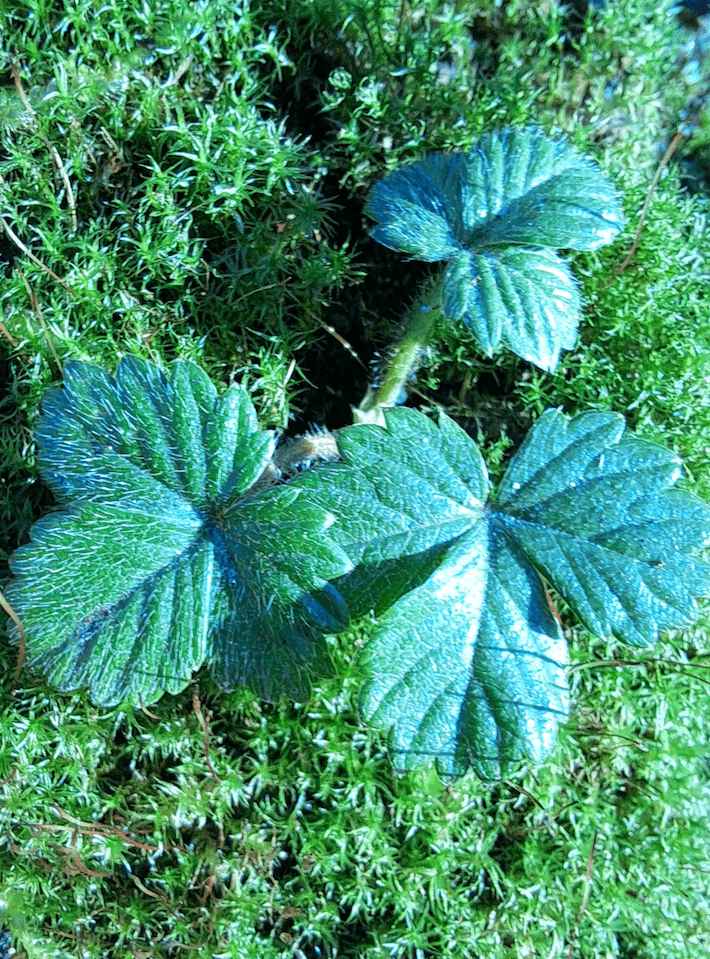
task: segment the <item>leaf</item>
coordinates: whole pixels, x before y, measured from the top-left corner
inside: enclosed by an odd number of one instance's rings
[[[688,553],[710,545],[710,510],[701,500],[682,490],[671,489],[682,475],[682,461],[659,445],[626,435],[623,416],[604,413],[584,413],[571,419],[551,409],[540,418],[511,463],[495,499],[495,510],[507,534],[561,594],[588,628],[599,635],[613,635],[630,645],[647,646],[656,640],[661,631],[689,624],[697,613],[696,596],[710,596],[710,568]]]
[[[205,374],[192,363],[175,362],[169,378],[152,365],[130,357],[120,363],[115,378],[86,363],[68,364],[63,389],[47,396],[37,432],[40,470],[63,504],[63,509],[42,519],[31,531],[31,542],[16,551],[10,563],[15,577],[6,594],[25,627],[27,663],[43,670],[51,682],[65,691],[87,685],[96,703],[110,704],[139,696],[147,703],[182,688],[206,660],[225,689],[246,682],[265,697],[287,693],[303,697],[310,672],[327,673],[330,664],[321,631],[343,624],[344,606],[326,582],[352,568],[348,558],[328,537],[333,517],[308,498],[308,492],[280,487],[244,497],[270,463],[275,439],[258,429],[255,412],[245,391],[234,386],[220,396]]]
[[[460,252],[449,264],[444,277],[443,308],[445,315],[454,320],[462,319],[472,330],[483,353],[491,357],[499,346],[506,346],[524,359],[550,372],[557,366],[561,349],[572,349],[576,341],[581,305],[576,285],[567,265],[555,254],[547,250],[523,250],[510,247],[497,254]]]
[[[449,261],[444,283],[443,313],[450,319],[466,322],[475,333],[480,347],[488,355],[501,344],[545,369],[554,369],[561,350],[573,346],[581,316],[579,298],[569,269],[550,249],[592,250],[612,241],[624,224],[619,196],[594,164],[561,140],[553,140],[535,129],[510,129],[482,137],[467,154],[435,154],[392,173],[374,186],[364,209],[377,223],[370,234],[384,245],[427,261]]]
[[[438,759],[443,772],[456,776],[472,765],[480,775],[497,779],[508,764],[526,755],[541,762],[553,747],[558,722],[567,718],[568,697],[564,674],[567,652],[558,626],[546,605],[541,583],[516,549],[493,527],[483,522],[451,548],[436,572],[422,585],[405,596],[382,617],[364,658],[373,677],[364,690],[363,714],[385,728],[394,724],[394,748],[404,769],[420,765],[423,759]]]
[[[390,729],[401,768],[412,768],[435,756],[446,774],[459,774],[472,765],[480,775],[495,778],[523,755],[539,762],[548,754],[569,707],[565,675],[567,655],[563,636],[548,604],[540,573],[550,580],[590,627],[632,641],[652,642],[660,630],[688,622],[696,612],[694,595],[710,595],[710,569],[689,553],[710,541],[710,509],[690,494],[671,488],[680,476],[678,459],[654,444],[625,436],[623,418],[610,414],[585,414],[571,419],[553,410],[541,417],[507,471],[497,494],[488,505],[488,479],[477,446],[443,414],[437,427],[415,410],[400,409],[386,412],[387,429],[362,425],[341,431],[338,440],[345,463],[321,470],[302,481],[312,488],[320,482],[334,516],[342,509],[343,491],[360,495],[350,529],[339,520],[334,528],[343,548],[358,561],[356,570],[335,584],[349,602],[348,580],[355,578],[355,593],[387,601],[363,656],[368,675],[362,702],[363,714],[376,725]],[[383,573],[390,563],[401,571],[394,587]],[[364,569],[371,580],[367,589],[361,580]]]

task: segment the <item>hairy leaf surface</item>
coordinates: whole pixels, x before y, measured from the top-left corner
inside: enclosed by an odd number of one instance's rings
[[[262,696],[304,696],[310,672],[325,673],[330,666],[321,631],[342,625],[343,605],[326,581],[346,572],[351,564],[327,534],[333,518],[303,491],[281,487],[244,497],[270,463],[275,438],[258,430],[255,412],[245,391],[234,386],[220,396],[205,374],[193,364],[176,362],[168,378],[153,365],[129,357],[119,365],[115,378],[86,363],[68,364],[63,388],[47,396],[37,432],[40,469],[64,507],[34,525],[30,543],[15,552],[11,564],[15,578],[6,595],[27,631],[27,663],[41,668],[55,685],[66,690],[88,685],[96,702],[108,704],[139,696],[147,703],[183,687],[206,660],[223,688],[249,683]]]
[[[430,262],[450,261],[444,278],[443,311],[449,319],[460,319],[472,328],[482,351],[489,355],[501,344],[545,369],[555,369],[561,349],[573,346],[580,317],[580,301],[569,269],[550,249],[592,250],[613,240],[624,223],[618,195],[596,166],[561,140],[553,140],[535,129],[510,129],[482,137],[467,154],[436,154],[395,171],[373,186],[365,210],[377,223],[371,235],[384,245]]]
[[[604,413],[584,413],[571,419],[551,409],[538,420],[506,472],[494,502],[499,522],[528,558],[559,591],[589,629],[600,635],[613,635],[630,645],[645,646],[655,641],[661,631],[685,625],[696,615],[696,596],[710,596],[710,568],[692,554],[710,543],[710,511],[704,502],[683,490],[671,489],[683,473],[681,460],[659,445],[626,434],[623,416]]]
[[[463,251],[453,258],[446,269],[443,291],[443,310],[450,319],[463,319],[472,329],[482,351],[491,356],[499,346],[505,346],[544,369],[553,370],[558,363],[561,349],[572,349],[576,341],[581,304],[576,284],[566,263],[550,250],[533,250],[510,247],[495,254],[488,252],[479,254]]]
[[[551,750],[559,722],[567,716],[566,645],[546,598],[541,572],[591,628],[636,643],[654,641],[659,630],[689,622],[696,610],[695,596],[710,594],[710,569],[691,554],[710,541],[710,509],[690,494],[671,488],[680,475],[679,460],[658,446],[625,435],[623,418],[610,414],[585,414],[571,419],[553,410],[541,417],[507,471],[497,494],[489,504],[486,471],[476,445],[449,419],[442,415],[438,428],[420,413],[404,409],[386,413],[387,427],[359,426],[343,430],[339,438],[349,489],[370,484],[376,493],[348,531],[355,541],[342,544],[360,563],[352,576],[375,607],[378,595],[386,597],[385,610],[364,653],[369,677],[363,699],[364,714],[376,724],[393,730],[393,743],[404,769],[436,756],[447,773],[456,774],[471,766],[484,776],[496,777],[523,754],[539,762]],[[335,470],[322,473],[324,490],[342,488]],[[393,584],[383,573],[396,555],[401,563]],[[365,569],[370,579],[368,590],[357,580]],[[337,493],[328,508],[338,513]],[[349,598],[346,576],[341,592]]]

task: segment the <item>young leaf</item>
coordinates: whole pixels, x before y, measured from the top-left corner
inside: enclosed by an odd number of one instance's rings
[[[561,349],[572,349],[576,342],[581,303],[575,282],[566,263],[550,250],[522,250],[511,247],[495,253],[460,251],[447,266],[443,291],[443,313],[452,320],[464,320],[472,328],[481,349],[490,356],[499,345],[505,346],[544,369],[554,370],[558,362]]]
[[[461,319],[473,328],[482,351],[489,355],[501,344],[545,369],[555,369],[561,349],[572,346],[580,319],[579,297],[570,270],[550,249],[592,250],[612,241],[624,223],[619,197],[594,164],[560,140],[552,140],[536,129],[510,129],[482,137],[467,154],[436,154],[390,174],[372,188],[365,210],[378,223],[371,235],[384,245],[430,262],[445,260],[449,263],[444,276],[443,311],[450,319]]]
[[[710,569],[688,553],[710,542],[710,509],[690,494],[671,488],[681,474],[678,459],[654,444],[625,436],[623,419],[613,414],[583,414],[572,419],[551,410],[538,421],[509,467],[492,505],[487,505],[488,482],[479,451],[462,430],[442,414],[438,428],[420,413],[404,409],[386,412],[387,428],[359,426],[340,431],[339,444],[346,465],[322,470],[304,480],[311,488],[320,483],[330,512],[340,513],[343,489],[363,494],[348,529],[342,517],[336,532],[347,552],[358,559],[358,568],[337,585],[349,601],[348,580],[355,578],[355,593],[362,592],[361,570],[369,573],[368,599],[385,596],[387,606],[364,653],[369,677],[363,696],[364,715],[378,725],[393,728],[393,742],[403,768],[412,768],[428,757],[437,757],[446,773],[458,774],[471,765],[483,776],[496,777],[523,754],[539,762],[553,746],[557,724],[567,716],[566,647],[558,623],[552,615],[539,573],[543,573],[590,628],[634,642],[653,642],[659,630],[689,622],[696,610],[694,595],[710,595]],[[394,588],[384,573],[390,563],[410,572],[409,580],[401,572]],[[424,556],[430,568],[411,562]]]
[[[224,688],[248,682],[265,698],[285,693],[303,697],[310,672],[327,672],[329,663],[321,631],[342,625],[343,605],[326,581],[349,571],[351,564],[327,533],[334,518],[308,498],[308,492],[280,487],[244,497],[270,463],[275,439],[257,428],[256,415],[245,391],[233,386],[221,398],[205,374],[193,364],[176,362],[168,379],[154,366],[131,357],[120,363],[115,378],[86,363],[68,364],[63,389],[47,396],[37,432],[40,469],[64,507],[34,525],[30,543],[16,551],[10,564],[15,577],[6,596],[25,627],[27,663],[43,669],[52,683],[65,690],[88,686],[96,703],[110,704],[140,696],[145,703],[185,687],[192,673],[207,660]]]

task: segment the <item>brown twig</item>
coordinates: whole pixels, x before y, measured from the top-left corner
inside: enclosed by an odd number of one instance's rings
[[[138,705],[142,712],[150,718],[156,721],[160,721],[160,717],[156,714],[152,712],[147,708],[143,702],[141,695],[139,693],[138,698]]]
[[[1,591],[0,593],[0,606],[10,618],[18,628],[20,639],[17,662],[11,688],[11,695],[13,695],[18,682],[25,656],[26,642],[25,630],[19,618],[5,598]]]
[[[542,810],[545,811],[545,807],[543,805],[533,794],[523,787],[509,780],[504,780],[505,785],[517,791],[521,795],[523,795],[536,805]]]
[[[4,779],[5,780],[0,781],[0,788],[2,788],[13,780],[17,772],[17,766],[15,765],[12,770],[9,776]]]
[[[163,894],[156,893],[147,888],[143,882],[136,875],[131,872],[128,876],[137,888],[146,895],[159,901],[171,912],[175,912],[172,907],[170,902],[167,897]]]
[[[63,376],[64,370],[63,365],[57,353],[51,338],[49,329],[46,324],[36,295],[30,285],[24,273],[18,265],[15,268],[20,276],[30,299],[32,310],[37,317],[42,328],[49,346],[51,352],[61,375]]]
[[[11,74],[19,96],[35,124],[37,131],[45,146],[49,151],[66,190],[67,201],[70,211],[73,232],[77,231],[78,225],[75,201],[72,188],[62,160],[57,150],[45,136],[36,120],[36,112],[32,106],[22,86],[17,64],[13,63],[11,67]]]
[[[210,773],[214,780],[221,783],[223,781],[216,773],[212,765],[209,754],[209,749],[210,733],[208,724],[202,712],[198,689],[196,685],[193,690],[193,694],[192,701],[193,709],[203,732],[203,744],[205,760]]]
[[[608,284],[627,268],[639,245],[641,234],[652,196],[663,170],[667,165],[681,140],[687,135],[683,130],[679,130],[672,139],[655,172],[649,188],[646,197],[640,216],[639,223],[633,243],[624,261],[614,269],[613,276],[608,280]]]
[[[351,344],[330,325],[319,319],[318,320],[319,325],[336,339],[365,370],[367,366],[363,361]]]
[[[190,55],[180,63],[174,75],[171,77],[162,85],[164,89],[173,85],[177,85],[182,77],[190,67],[194,58],[193,55]]]
[[[4,336],[10,343],[14,349],[19,348],[19,343],[10,333],[2,321],[0,321],[0,335]]]
[[[65,864],[62,871],[66,876],[80,875],[93,878],[103,878],[108,879],[112,878],[112,874],[110,873],[91,870],[82,860],[77,850],[73,847],[61,846],[57,846],[57,851],[65,855]]]
[[[153,853],[162,848],[168,851],[179,851],[185,853],[189,852],[185,847],[178,845],[166,844],[161,847],[144,843],[134,839],[117,826],[113,826],[101,824],[86,823],[71,816],[61,807],[55,803],[53,807],[61,818],[75,826],[78,834],[90,836],[98,835],[105,838],[112,837],[121,839],[126,844],[137,848],[143,851]],[[50,831],[54,831],[65,828],[57,824],[33,824],[33,828]]]
[[[47,273],[54,279],[64,288],[73,295],[73,289],[67,284],[53,271],[38,259],[20,239],[14,232],[9,225],[6,219],[0,213],[0,225],[10,240],[31,260],[41,269]],[[0,174],[0,185],[4,185],[5,181]]]
[[[281,282],[274,282],[246,292],[246,293],[236,299],[232,305],[235,306],[250,297],[257,294],[271,289],[280,286]]]
[[[571,934],[567,959],[571,959],[573,949],[578,927],[587,907],[591,892],[591,886],[593,871],[593,862],[598,834],[598,830],[595,830],[589,854],[585,878],[585,885],[582,900]]]

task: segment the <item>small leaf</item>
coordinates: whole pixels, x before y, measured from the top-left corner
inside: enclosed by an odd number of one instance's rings
[[[488,356],[501,344],[545,369],[555,369],[561,350],[573,347],[581,314],[579,297],[569,269],[550,249],[592,250],[613,240],[624,224],[619,197],[595,165],[561,140],[553,140],[535,129],[510,129],[482,137],[467,154],[436,154],[391,173],[372,188],[365,210],[377,223],[371,235],[382,244],[431,262],[441,260],[449,261],[444,282],[443,313],[451,320],[464,320],[473,330],[481,348]]]
[[[494,255],[490,253],[475,254],[462,251],[448,265],[444,279],[443,310],[450,319],[462,319],[473,331],[481,350],[490,357],[500,345],[508,347],[524,359],[550,371],[557,366],[561,349],[571,349],[575,345],[581,306],[576,284],[567,265],[555,254],[547,250],[527,250],[510,247]]]
[[[301,481],[312,490],[321,486],[324,506],[339,519],[334,532],[346,552],[357,560],[357,568],[335,584],[354,608],[366,600],[383,611],[363,655],[369,678],[363,692],[363,712],[374,724],[390,729],[401,768],[412,768],[434,756],[448,774],[458,774],[470,766],[486,777],[497,777],[523,755],[540,762],[552,748],[558,723],[564,720],[569,706],[565,678],[566,648],[558,623],[552,615],[539,573],[547,577],[591,628],[634,642],[651,643],[660,630],[688,622],[696,611],[694,596],[710,594],[710,568],[693,557],[692,550],[710,543],[710,509],[690,494],[671,488],[680,476],[679,460],[658,446],[624,435],[623,418],[610,414],[585,414],[571,419],[553,410],[541,417],[507,471],[492,505],[487,505],[488,483],[480,452],[462,430],[442,414],[438,427],[416,411],[402,409],[386,412],[387,429],[362,425],[342,430],[338,439],[344,463],[318,470]],[[349,524],[344,509],[348,501],[353,509]]]
[[[322,631],[341,626],[345,608],[337,596],[318,602],[329,581],[351,569],[350,561],[327,534],[334,519],[303,491],[281,487],[244,497],[270,463],[275,439],[259,429],[247,392],[233,386],[221,397],[199,367],[177,361],[169,378],[152,365],[130,357],[120,363],[115,378],[85,363],[68,364],[63,389],[47,396],[37,432],[40,469],[65,506],[42,520],[31,531],[32,542],[16,551],[10,564],[15,577],[7,596],[25,626],[27,663],[45,671],[50,681],[65,691],[88,685],[95,702],[109,704],[140,696],[144,702],[154,701],[165,691],[178,692],[205,660],[226,689],[246,681],[267,698],[286,692],[303,697],[310,672],[328,672],[329,664]]]

